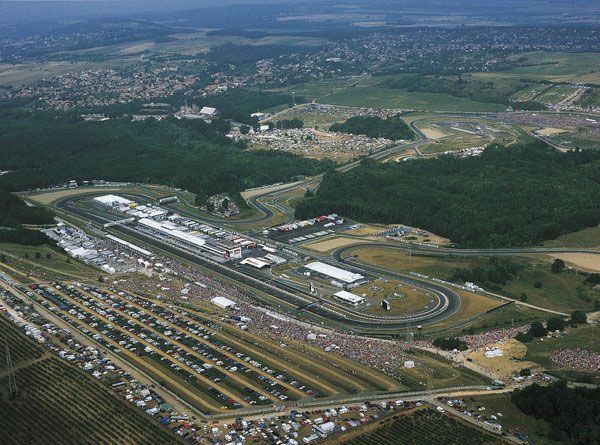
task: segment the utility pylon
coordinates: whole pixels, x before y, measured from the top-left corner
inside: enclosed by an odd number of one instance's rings
[[[8,340],[7,336],[5,339],[5,351],[7,371],[8,376],[9,394],[9,400],[15,400],[18,395],[18,391],[14,371]]]

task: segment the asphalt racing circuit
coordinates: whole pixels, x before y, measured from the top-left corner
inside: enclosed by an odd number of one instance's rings
[[[438,322],[454,314],[461,306],[460,296],[453,290],[445,286],[415,277],[385,271],[385,275],[412,286],[420,287],[430,292],[435,303],[429,308],[413,313],[394,316],[378,315],[360,312],[346,305],[332,301],[324,301],[313,295],[309,291],[281,280],[273,279],[269,280],[260,272],[234,264],[218,262],[186,250],[131,227],[125,226],[115,226],[110,229],[121,233],[130,238],[134,238],[141,244],[156,249],[171,257],[188,261],[211,273],[227,280],[239,283],[264,305],[321,324],[331,325],[364,334],[404,335],[407,328]],[[54,205],[59,209],[86,221],[100,225],[114,221],[115,216],[99,211],[80,208],[75,203],[82,197],[73,197],[60,200]],[[372,278],[381,276],[382,271],[363,265],[352,264],[351,268],[362,272]],[[344,258],[339,262],[348,262]]]

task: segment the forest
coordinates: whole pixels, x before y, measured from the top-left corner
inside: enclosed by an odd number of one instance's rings
[[[46,224],[51,224],[53,221],[53,214],[48,210],[41,208],[27,206],[22,200],[5,190],[0,189],[0,227],[14,228],[22,224],[31,224],[35,225]]]
[[[336,213],[363,222],[390,224],[399,223],[422,228],[451,239],[455,244],[464,247],[498,247],[538,245],[541,241],[600,224],[600,152],[596,150],[560,152],[538,141],[525,145],[507,147],[497,144],[489,145],[480,156],[465,158],[445,156],[436,159],[380,164],[368,159],[363,160],[360,166],[346,173],[328,171],[315,197],[305,197],[296,207],[296,217],[302,219],[318,214]]]
[[[513,403],[526,415],[532,415],[550,422],[552,426],[552,430],[549,436],[554,440],[576,445],[600,444],[600,427],[598,420],[600,413],[600,389],[579,388],[569,389],[563,381],[545,387],[534,384],[520,390],[515,390],[512,396]]]
[[[395,115],[384,119],[377,117],[356,116],[350,118],[344,122],[334,124],[330,127],[330,131],[340,132],[365,135],[374,138],[384,138],[392,140],[413,140],[414,134],[410,127],[405,123],[399,115]]]
[[[287,180],[297,175],[314,175],[322,171],[329,164],[285,153],[265,151],[244,151],[243,144],[234,143],[224,136],[229,127],[228,123],[217,120],[210,124],[197,120],[191,121],[175,120],[132,122],[127,119],[116,119],[105,122],[84,122],[75,118],[50,117],[14,112],[0,115],[0,137],[4,141],[0,147],[0,170],[11,171],[0,177],[0,187],[12,191],[29,189],[62,183],[68,180],[83,180],[98,179],[163,184],[187,189],[197,194],[198,203],[204,203],[207,197],[225,191],[240,202],[239,191],[252,187]]]

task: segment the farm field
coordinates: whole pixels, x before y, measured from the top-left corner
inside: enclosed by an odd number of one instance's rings
[[[462,421],[436,412],[430,409],[422,409],[410,415],[387,418],[379,422],[379,426],[364,433],[355,435],[346,440],[342,437],[330,442],[336,444],[359,445],[365,444],[382,445],[397,445],[423,443],[430,445],[461,445],[465,443],[465,438],[469,438],[469,443],[481,445],[495,445],[505,443],[500,437],[477,428],[471,427]]]
[[[0,411],[4,425],[11,425],[10,429],[0,427],[0,443],[28,443],[32,444],[57,443],[95,444],[100,443],[159,444],[179,443],[175,437],[144,414],[111,392],[85,373],[44,351],[18,330],[11,322],[0,316],[0,330],[8,335],[19,394],[18,401],[8,401],[6,392],[7,378],[4,369],[0,376],[0,385],[3,389],[0,395]]]
[[[389,108],[446,111],[453,112],[464,112],[475,111],[486,112],[501,111],[507,108],[502,105],[478,102],[463,98],[455,97],[447,94],[412,92],[364,84],[360,84],[353,87],[339,90],[319,99],[319,103],[347,106],[361,106],[379,108]]]
[[[527,75],[528,77],[552,80],[557,81],[569,81],[587,83],[596,83],[600,84],[600,72],[598,69],[598,63],[597,54],[593,53],[552,53],[539,51],[541,52],[526,53],[513,56],[514,60],[524,58],[519,64],[520,66],[504,72],[506,75],[517,76]]]
[[[496,285],[491,287],[483,285],[484,289],[512,298],[519,299],[524,292],[527,297],[527,303],[556,310],[565,311],[588,308],[592,306],[594,300],[598,297],[589,284],[584,282],[585,277],[573,270],[566,270],[559,274],[555,274],[550,271],[550,267],[553,257],[545,257],[541,259],[533,257],[510,257],[520,268],[515,278],[502,285]],[[404,252],[385,248],[375,247],[371,248],[360,248],[346,252],[346,256],[357,255],[361,261],[404,273],[412,271],[443,279],[449,279],[457,269],[472,269],[478,267],[486,267],[489,263],[489,259],[482,257],[449,257],[418,255],[413,254],[409,260],[408,254]],[[541,287],[533,286],[537,283],[541,283]]]

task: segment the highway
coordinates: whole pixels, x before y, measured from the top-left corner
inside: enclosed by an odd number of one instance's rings
[[[420,245],[397,242],[397,245],[392,242],[370,242],[358,243],[338,248],[331,254],[333,258],[339,261],[343,260],[343,254],[352,250],[368,248],[382,248],[407,252],[410,250],[413,254],[424,254],[438,256],[462,256],[466,257],[479,256],[510,256],[532,254],[573,253],[583,253],[587,254],[600,255],[600,249],[596,248],[547,247],[504,248],[484,249],[466,249]]]

